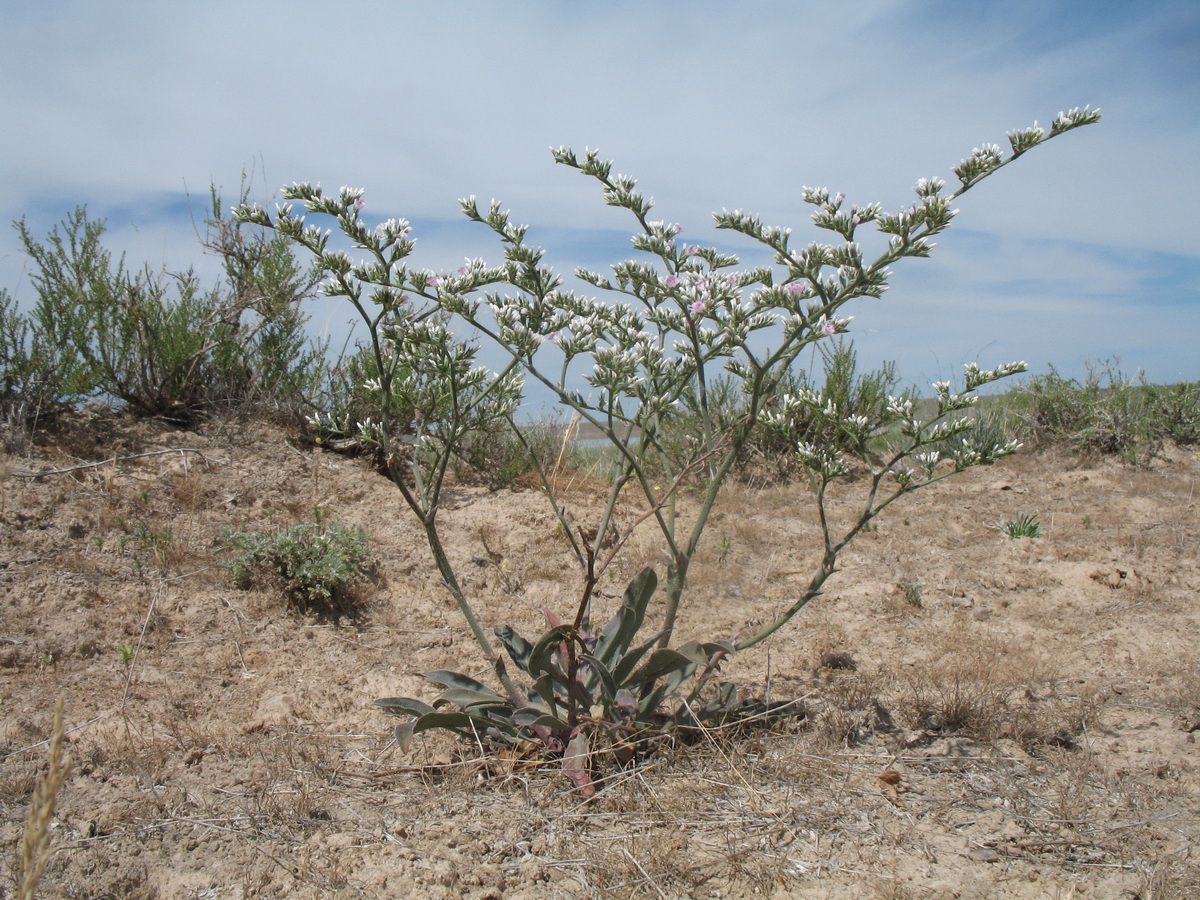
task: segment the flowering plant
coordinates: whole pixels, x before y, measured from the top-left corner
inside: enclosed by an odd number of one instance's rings
[[[409,269],[405,262],[413,247],[407,223],[391,219],[370,230],[361,221],[362,191],[343,188],[335,199],[304,183],[283,189],[286,198],[303,202],[307,213],[329,213],[366,259],[327,249],[328,235],[284,205],[273,219],[260,207],[241,206],[239,218],[281,231],[312,251],[327,274],[325,293],[347,297],[368,327],[383,397],[389,397],[391,373],[404,372],[415,394],[454,398],[435,422],[414,413],[406,427],[413,440],[402,446],[386,413],[358,425],[362,438],[382,448],[389,475],[424,525],[434,559],[503,688],[503,695],[457,673],[429,673],[445,690],[432,705],[402,697],[379,701],[388,710],[415,717],[398,731],[405,741],[418,731],[438,727],[502,742],[533,741],[562,758],[565,771],[586,795],[593,790],[589,760],[602,739],[665,731],[696,720],[695,705],[723,659],[763,642],[819,595],[842,550],[887,506],[906,495],[973,466],[1015,452],[1016,442],[980,446],[968,415],[979,387],[1025,369],[1023,363],[968,368],[962,390],[935,383],[932,411],[922,415],[910,396],[890,396],[868,413],[846,410],[811,389],[789,394],[778,389],[807,347],[851,330],[843,309],[854,298],[882,296],[897,260],[928,256],[956,213],[952,202],[976,184],[1044,141],[1100,118],[1088,107],[1059,114],[1048,133],[1036,127],[1011,132],[1007,157],[993,144],[977,149],[954,169],[960,185],[950,193],[941,179],[921,178],[909,207],[888,213],[878,204],[854,205],[823,188],[804,188],[814,224],[833,239],[794,248],[789,228],[769,226],[742,210],[714,214],[717,229],[735,231],[771,249],[774,265],[741,269],[737,257],[694,243],[682,243],[679,224],[650,218],[653,203],[594,151],[553,150],[554,160],[598,181],[606,204],[628,210],[638,222],[632,242],[641,259],[616,263],[609,274],[578,269],[575,276],[616,300],[606,301],[568,290],[500,204],[461,200],[463,214],[493,231],[503,244],[504,264],[493,268],[473,259],[452,275]],[[565,623],[549,612],[550,630],[533,645],[504,627],[495,631],[510,658],[533,683],[516,684],[455,579],[437,534],[437,497],[453,447],[481,417],[511,419],[521,392],[521,374],[547,388],[563,406],[608,439],[617,457],[601,519],[585,528],[572,519],[543,472],[542,483],[581,573],[582,587],[574,616]],[[825,542],[821,559],[802,595],[761,628],[731,639],[671,647],[688,574],[720,490],[749,439],[767,429],[788,430],[801,415],[820,420],[838,435],[836,442],[801,443],[794,449],[812,484]],[[635,579],[616,618],[598,635],[590,628],[596,587],[630,531],[620,532],[612,513],[630,490],[642,500],[638,523],[652,522],[667,553],[662,621],[649,638],[636,640],[658,577],[645,571]],[[825,511],[829,488],[849,473],[853,456],[870,472],[865,502],[851,526],[839,533]],[[509,362],[495,375],[473,366],[473,348],[455,343],[448,326],[456,319],[504,350]],[[700,415],[687,453],[665,452],[685,400]],[[717,415],[711,398],[720,379],[732,379],[742,391],[740,414],[732,420]],[[885,249],[869,262],[855,236],[866,225],[888,237]],[[746,709],[729,685],[720,685],[716,708],[723,716]],[[677,509],[685,483],[698,485],[696,508],[684,521]]]

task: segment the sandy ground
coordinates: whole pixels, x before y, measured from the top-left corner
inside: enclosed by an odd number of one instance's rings
[[[805,698],[806,718],[740,738],[719,734],[614,774],[593,803],[583,803],[553,766],[490,760],[442,735],[422,735],[406,754],[389,739],[392,721],[371,705],[378,696],[435,694],[417,673],[447,666],[488,676],[396,490],[357,460],[320,452],[267,425],[210,425],[200,434],[101,416],[80,420],[27,455],[0,459],[0,896],[12,896],[30,798],[45,763],[55,700],[64,698],[72,769],[60,795],[42,896],[80,898],[406,897],[1155,898],[1200,896],[1200,755],[1198,452],[1170,449],[1151,471],[1051,454],[1025,455],[973,471],[896,504],[846,554],[826,593],[772,641],[731,661],[725,676],[772,698]],[[693,572],[679,637],[725,638],[769,619],[806,583],[815,558],[816,516],[804,485],[730,484]],[[460,486],[440,514],[451,555],[487,623],[537,630],[543,606],[571,610],[579,578],[539,492]],[[317,506],[369,531],[375,563],[353,590],[361,612],[332,621],[297,612],[276,589],[236,589],[214,551],[224,527],[272,529],[308,520]],[[610,602],[643,565],[663,565],[653,532],[641,529],[625,547],[602,594]],[[1043,537],[1012,541],[997,526],[1020,513],[1039,513]],[[582,476],[561,487],[581,523],[599,512]],[[35,479],[22,475],[115,457],[173,451]],[[829,668],[830,654],[849,654],[856,668]]]

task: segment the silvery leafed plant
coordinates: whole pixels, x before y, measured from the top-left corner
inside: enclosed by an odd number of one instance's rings
[[[977,149],[954,169],[960,186],[949,192],[940,178],[922,178],[915,186],[916,199],[908,208],[886,213],[879,204],[855,205],[821,187],[803,190],[814,226],[831,234],[830,241],[793,245],[791,228],[769,226],[742,210],[714,215],[717,228],[739,233],[771,249],[773,265],[743,269],[736,257],[691,241],[676,223],[651,218],[652,202],[594,152],[553,151],[555,160],[598,181],[605,203],[628,210],[638,225],[632,241],[639,258],[614,264],[609,273],[576,271],[600,296],[569,291],[501,205],[462,200],[462,212],[497,235],[505,257],[498,266],[472,259],[455,272],[436,273],[409,265],[414,243],[408,223],[394,218],[370,228],[363,219],[364,191],[347,187],[330,196],[312,184],[295,184],[282,191],[287,201],[273,217],[260,206],[243,205],[234,212],[242,221],[276,229],[311,251],[325,276],[324,293],[346,298],[366,325],[369,414],[327,416],[315,423],[323,435],[352,439],[369,449],[424,527],[434,562],[497,678],[493,686],[453,671],[426,673],[443,691],[428,701],[388,697],[378,705],[407,719],[396,731],[405,746],[419,732],[440,727],[488,745],[531,743],[557,759],[580,792],[590,797],[605,759],[623,762],[685,731],[778,713],[714,677],[723,660],[772,636],[821,591],[843,549],[894,500],[967,468],[1015,452],[1016,442],[984,442],[969,411],[980,387],[1025,369],[1017,362],[986,370],[970,364],[961,389],[937,382],[930,403],[892,394],[853,409],[811,386],[787,392],[805,349],[849,333],[852,321],[841,312],[853,298],[880,296],[887,289],[891,266],[904,258],[929,256],[933,237],[950,226],[957,197],[1025,152],[1059,134],[1099,120],[1099,113],[1085,107],[1058,115],[1048,132],[1035,126],[1010,133],[1007,154],[993,144]],[[547,611],[548,631],[530,641],[508,626],[494,627],[495,644],[444,551],[437,521],[442,491],[459,446],[472,431],[507,422],[523,438],[514,418],[526,379],[538,382],[570,413],[605,437],[615,453],[603,516],[592,528],[578,526],[535,455],[530,454],[580,574],[580,594],[568,616]],[[680,643],[674,634],[692,563],[723,484],[749,444],[774,430],[795,440],[793,451],[811,481],[824,542],[807,588],[773,618],[736,638],[712,635]],[[657,528],[668,563],[661,575],[647,568],[632,579],[617,610],[598,610],[597,586],[633,528]],[[827,514],[828,491],[854,465],[866,473],[865,498],[848,528],[838,529]],[[473,332],[503,350],[507,363],[494,372],[476,365],[476,347],[454,335]],[[317,214],[331,215],[356,252],[329,248],[331,233],[307,221]],[[888,245],[868,261],[855,237],[865,226],[884,233]],[[631,492],[640,499],[635,525],[620,531],[613,513]],[[739,392],[735,416],[717,407],[718,387],[734,382]],[[686,414],[690,430],[681,452],[677,429]],[[662,613],[651,621],[650,602],[661,591]],[[680,508],[684,488],[691,492],[686,517]],[[801,419],[824,427],[808,431],[795,427]]]

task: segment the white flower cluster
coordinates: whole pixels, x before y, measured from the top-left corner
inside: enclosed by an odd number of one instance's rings
[[[797,445],[796,454],[799,461],[807,469],[822,476],[827,481],[839,477],[843,477],[849,474],[850,469],[844,458],[836,451],[807,442],[802,442]]]
[[[412,230],[410,223],[405,219],[390,218],[378,224],[374,230],[375,239],[378,243],[383,245],[395,243],[403,240],[407,240]]]
[[[1013,154],[1013,159],[1045,140],[1045,131],[1035,123],[1032,127],[1010,131],[1007,135]]]
[[[994,144],[985,144],[981,147],[975,148],[970,156],[960,162],[953,170],[964,187],[968,187],[1003,164],[1003,160],[999,146]]]
[[[1098,121],[1101,117],[1099,108],[1094,110],[1089,105],[1082,108],[1076,107],[1066,112],[1059,112],[1051,126],[1051,135],[1055,136],[1069,130]]]

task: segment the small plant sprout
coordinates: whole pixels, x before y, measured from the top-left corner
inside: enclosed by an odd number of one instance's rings
[[[719,553],[718,558],[721,563],[725,562],[733,547],[733,542],[729,535],[722,534],[719,546]]]
[[[737,234],[767,250],[772,264],[745,268],[737,256],[698,242],[680,243],[681,226],[652,216],[654,203],[593,150],[554,149],[554,160],[595,182],[603,202],[632,216],[634,259],[617,262],[605,272],[579,269],[574,274],[600,297],[570,291],[499,202],[459,201],[464,215],[495,235],[504,258],[498,266],[472,259],[453,275],[408,267],[414,241],[403,219],[368,228],[356,203],[363,192],[344,188],[335,197],[310,184],[293,184],[282,193],[304,209],[239,206],[234,218],[277,230],[314,254],[326,295],[345,298],[366,326],[371,375],[361,388],[375,408],[360,420],[320,421],[326,432],[349,432],[375,449],[377,462],[424,528],[432,559],[495,676],[495,685],[444,669],[426,674],[441,690],[431,702],[396,696],[377,703],[405,720],[396,730],[402,744],[429,729],[446,729],[486,746],[533,745],[555,759],[581,794],[591,796],[604,761],[625,762],[684,732],[714,722],[760,721],[783,713],[714,678],[725,658],[763,643],[821,594],[843,550],[890,504],[966,469],[1016,452],[1016,440],[982,441],[973,409],[979,388],[1025,370],[1024,363],[967,367],[961,389],[940,381],[928,403],[888,391],[858,408],[806,385],[783,389],[808,350],[831,345],[852,330],[847,304],[884,294],[895,263],[931,254],[935,236],[950,227],[958,197],[1037,145],[1100,117],[1088,107],[1061,114],[1048,134],[1034,128],[1012,133],[1010,154],[985,144],[955,168],[960,184],[952,191],[937,177],[918,180],[913,203],[889,213],[878,203],[854,204],[824,188],[806,187],[801,196],[824,239],[794,246],[791,228],[769,225],[742,209],[714,214],[716,229]],[[437,519],[447,470],[469,433],[513,417],[526,381],[541,385],[573,419],[609,443],[612,461],[598,513],[574,512],[533,453],[530,458],[579,578],[579,590],[566,614],[546,609],[544,634],[528,639],[504,624],[487,631],[442,546]],[[724,482],[754,440],[780,434],[807,475],[821,528],[819,561],[795,599],[732,635],[676,637],[689,573]],[[664,571],[641,570],[615,605],[604,581],[620,572],[621,549],[635,529],[653,529],[666,561]],[[829,515],[828,502],[854,470],[864,500],[850,517]],[[456,331],[489,342],[502,361],[494,373],[477,365],[475,345],[455,338]],[[310,216],[331,216],[354,253],[330,246],[330,232],[306,221]],[[857,235],[865,227],[882,233],[882,250],[869,259]],[[730,389],[741,397],[735,417],[721,414]],[[801,421],[820,425],[817,431],[797,431]]]
[[[1041,536],[1041,529],[1038,514],[1019,514],[1002,525],[1002,530],[1009,538],[1037,538]]]
[[[133,660],[136,655],[136,646],[123,642],[119,642],[117,646],[117,650],[122,667],[127,668],[131,665]]]
[[[910,605],[919,608],[923,606],[923,585],[919,582],[906,582],[901,584],[901,587],[905,601]]]

